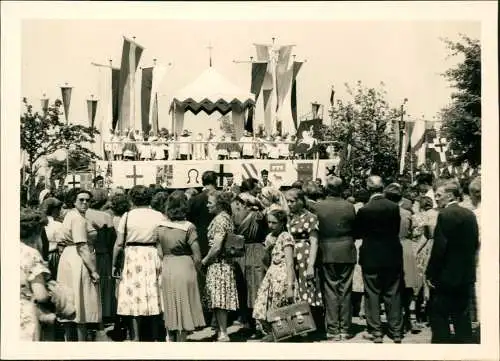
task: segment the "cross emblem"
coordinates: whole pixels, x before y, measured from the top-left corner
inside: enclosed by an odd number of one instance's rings
[[[136,186],[137,184],[137,178],[143,178],[143,175],[138,175],[136,172],[136,165],[133,165],[133,174],[129,175],[126,175],[126,178],[133,178],[133,185]]]
[[[222,187],[224,186],[224,178],[229,176],[232,174],[224,172],[224,166],[225,165],[221,164],[219,166],[219,173],[217,173],[217,175],[219,179],[219,186]]]
[[[444,162],[446,161],[446,155],[445,153],[448,147],[446,142],[446,138],[435,138],[435,139],[432,146],[439,154],[441,161]]]
[[[74,189],[76,185],[81,183],[78,181],[76,181],[75,175],[73,172],[72,177],[72,181],[67,183],[69,184],[67,185],[72,185],[72,186]]]

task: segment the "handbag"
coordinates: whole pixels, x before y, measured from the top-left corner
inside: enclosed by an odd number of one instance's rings
[[[124,250],[124,246],[122,248],[121,246],[117,254],[115,263],[115,267],[118,271],[118,274],[121,275],[122,271],[123,271],[125,258]],[[123,239],[123,245],[126,245],[125,244],[127,237],[127,230],[128,216],[128,212],[127,212],[125,220],[124,232]]]
[[[239,235],[229,232],[226,237],[223,247],[223,252],[222,256],[225,258],[232,258],[243,257],[245,253],[245,240],[244,236]]]
[[[271,324],[272,334],[275,342],[281,341],[292,337],[312,332],[316,330],[316,325],[313,318],[310,307],[308,303],[302,302],[304,303],[296,303],[268,311],[267,316],[267,321]]]

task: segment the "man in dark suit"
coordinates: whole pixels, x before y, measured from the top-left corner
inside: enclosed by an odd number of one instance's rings
[[[357,212],[355,226],[356,238],[361,238],[363,242],[360,248],[360,255],[359,262],[362,268],[365,291],[365,307],[367,323],[368,338],[377,343],[383,343],[382,327],[380,315],[380,300],[384,302],[385,310],[387,317],[389,335],[395,343],[401,343],[402,331],[401,283],[402,277],[402,248],[399,237],[400,219],[400,210],[397,204],[385,198],[382,193],[384,185],[380,176],[370,176],[367,181],[367,188],[371,195],[369,201]]]
[[[351,304],[352,284],[355,264],[357,260],[356,248],[354,243],[353,232],[355,217],[354,205],[342,198],[342,180],[335,176],[329,176],[326,181],[325,189],[327,197],[323,200],[309,204],[319,219],[319,259],[321,270],[321,280],[325,304],[327,337],[339,341],[350,338],[351,316]]]
[[[458,205],[458,199],[460,195],[460,188],[458,182],[448,181],[438,187],[435,196],[440,209],[434,233],[434,240],[431,255],[426,273],[427,282],[431,290],[431,315],[432,343],[472,343],[472,337],[471,320],[469,310],[472,286],[475,282],[476,262],[476,253],[479,245],[478,224],[473,212]],[[455,337],[451,338],[450,327],[450,318],[454,328]]]
[[[190,199],[188,205],[188,210],[187,219],[196,226],[198,236],[198,240],[202,257],[204,257],[208,252],[209,248],[207,236],[207,232],[208,226],[213,218],[213,217],[208,211],[207,205],[208,201],[208,194],[212,191],[216,190],[217,182],[217,174],[213,171],[205,171],[202,176],[203,191]]]

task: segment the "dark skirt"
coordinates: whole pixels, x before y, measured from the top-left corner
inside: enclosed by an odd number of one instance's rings
[[[96,253],[96,263],[97,271],[100,277],[100,283],[99,281],[102,310],[102,318],[110,318],[116,315],[115,281],[112,276],[112,255],[108,253]]]
[[[57,278],[57,272],[60,258],[61,254],[59,250],[60,249],[55,249],[55,250],[48,253],[48,265],[51,275],[52,279],[56,280]]]

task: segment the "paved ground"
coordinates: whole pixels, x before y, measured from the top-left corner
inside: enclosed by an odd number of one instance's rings
[[[366,322],[356,316],[353,320],[353,332],[355,332],[355,337],[349,340],[342,342],[351,343],[371,343],[371,341],[364,339],[363,336]],[[429,328],[423,328],[419,334],[413,334],[407,333],[402,342],[403,343],[413,343],[415,344],[430,343],[430,338],[431,336]],[[197,342],[211,342],[215,341],[215,331],[210,328],[206,328],[203,330],[195,332],[188,337],[188,341]],[[239,325],[234,325],[228,328],[229,335],[232,342],[259,342],[259,340],[255,340],[249,339],[249,337]],[[100,332],[97,340],[103,342],[111,341],[104,333]],[[392,343],[391,339],[387,337],[384,337],[384,343]],[[331,342],[333,341],[322,340],[317,341],[306,341],[309,342]],[[299,340],[293,342],[301,342]]]

